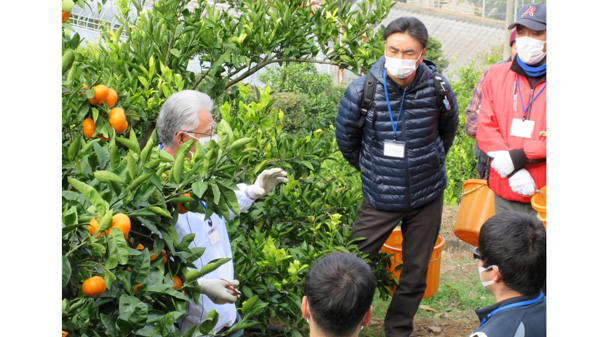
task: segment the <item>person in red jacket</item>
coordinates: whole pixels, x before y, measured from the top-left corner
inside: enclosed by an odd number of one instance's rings
[[[489,180],[489,186],[495,193],[495,214],[505,211],[516,211],[537,214],[530,204],[531,196],[546,184],[546,7],[542,4],[531,4],[520,8],[515,22],[510,25],[508,29],[516,28],[516,37],[515,41],[517,54],[513,61],[491,66],[482,86],[482,96],[476,138],[479,148],[492,158]]]

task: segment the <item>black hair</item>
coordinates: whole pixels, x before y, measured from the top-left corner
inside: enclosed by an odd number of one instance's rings
[[[391,22],[386,28],[384,32],[384,39],[387,39],[391,35],[398,32],[407,34],[411,36],[421,43],[424,50],[427,46],[428,42],[428,31],[423,22],[415,17],[404,16],[406,17],[400,17]]]
[[[496,215],[487,220],[480,229],[479,240],[479,253],[485,267],[496,264],[501,275],[503,283],[508,287],[524,295],[532,295],[538,293],[544,285],[546,280],[546,231],[541,221],[531,214],[516,212],[504,212]]]
[[[312,320],[318,325],[321,330],[329,336],[347,336],[357,329],[364,318],[372,303],[376,284],[375,277],[370,267],[365,261],[354,255],[346,252],[332,252],[316,261],[306,277],[304,291],[307,297]]]

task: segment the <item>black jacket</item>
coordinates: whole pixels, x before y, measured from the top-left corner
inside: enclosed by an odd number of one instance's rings
[[[374,107],[367,114],[363,129],[358,128],[359,108],[364,88],[365,75],[350,84],[340,102],[339,110],[336,122],[336,139],[340,150],[348,162],[361,172],[364,198],[378,210],[389,211],[406,211],[423,206],[443,193],[446,186],[445,157],[453,142],[458,126],[458,108],[455,96],[445,78],[451,110],[442,116],[437,105],[437,97],[435,93],[434,78],[438,68],[431,61],[425,60],[418,67],[413,81],[407,88],[403,108],[397,130],[397,140],[405,142],[405,158],[384,157],[383,152],[383,140],[392,140],[394,134],[384,90],[383,80],[385,57],[381,57],[370,71],[377,80]],[[401,87],[388,77],[387,82],[388,92],[392,114],[395,124],[399,112],[403,91]]]

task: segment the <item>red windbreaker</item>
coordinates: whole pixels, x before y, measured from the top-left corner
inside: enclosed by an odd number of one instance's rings
[[[533,91],[526,78],[517,75],[511,68],[511,62],[491,66],[482,86],[482,97],[476,136],[477,143],[481,150],[487,153],[494,151],[523,149],[528,161],[537,160],[543,161],[525,165],[525,169],[530,173],[538,189],[546,185],[546,90],[541,91],[545,84],[545,80],[537,84]],[[526,108],[533,97],[539,94],[531,106],[529,120],[536,122],[530,139],[511,135],[511,126],[514,119],[523,119],[523,111],[521,100],[517,94],[515,100],[517,77],[519,82],[520,95]],[[507,200],[523,202],[530,202],[531,197],[525,197],[512,191],[507,178],[502,178],[495,170],[491,169],[489,179],[489,187],[499,196]]]

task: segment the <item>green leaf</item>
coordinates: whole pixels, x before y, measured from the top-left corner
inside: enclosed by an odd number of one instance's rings
[[[243,303],[242,310],[242,315],[245,316],[258,300],[258,295],[255,295]]]
[[[122,232],[117,228],[113,228],[108,236],[108,244],[109,252],[110,256],[115,256],[119,264],[122,265],[126,264],[128,262],[129,254],[127,243]]]
[[[145,163],[150,156],[149,155],[154,147],[154,131],[152,135],[148,140],[145,146],[140,155],[140,158],[141,162]]]
[[[158,322],[155,328],[155,332],[157,328],[160,334],[158,335],[162,336],[166,336],[171,329],[172,329],[173,325],[176,321],[183,313],[181,312],[171,311],[164,315]]]
[[[147,207],[149,210],[159,215],[166,216],[164,217],[172,218],[171,214],[165,209],[157,206],[151,206]]]
[[[68,282],[71,276],[72,270],[71,265],[67,257],[63,255],[62,258],[62,288],[64,289]]]
[[[133,141],[130,139],[129,139],[122,137],[116,137],[116,140],[127,147],[129,149],[133,151],[138,154],[140,154],[140,149],[139,145],[137,141]],[[134,134],[134,132],[130,132],[130,134]]]
[[[73,141],[69,146],[67,153],[67,157],[70,162],[74,160],[80,148],[81,142],[81,137],[76,137]]]
[[[72,206],[63,213],[63,222],[65,226],[66,227],[74,225],[78,223],[78,217],[77,210],[76,206]]]
[[[216,259],[203,266],[200,271],[189,269],[184,273],[184,277],[186,282],[190,282],[195,280],[213,271],[225,263],[231,260],[231,258],[219,258],[221,259]]]
[[[114,320],[109,316],[105,314],[101,313],[100,315],[100,319],[103,325],[110,336],[117,336],[117,331]]]
[[[102,215],[107,211],[108,207],[108,203],[104,200],[102,198],[96,190],[92,187],[72,177],[68,177],[68,182],[77,190],[83,194],[86,198],[96,209],[98,213]]]
[[[97,155],[97,156],[100,168],[104,169],[108,163],[109,161],[109,153],[108,149],[102,146],[98,143],[97,142],[92,144]]]
[[[192,184],[192,189],[195,195],[199,198],[203,198],[204,194],[208,187],[208,183],[201,181],[200,181]]]
[[[126,157],[127,167],[128,168],[129,178],[133,181],[134,178],[136,178],[138,173],[137,162],[133,156],[133,152],[128,152]]]
[[[191,248],[188,248],[189,252],[183,252],[182,256],[186,261],[191,262],[195,261],[200,258],[203,254],[206,248],[204,247],[195,247]],[[191,234],[186,235],[187,236]],[[189,247],[189,242],[188,245]]]
[[[121,161],[121,158],[119,149],[115,142],[114,138],[110,140],[110,158],[111,166],[113,170],[116,170],[119,165]]]
[[[172,155],[167,152],[163,150],[159,150],[158,153],[159,159],[164,162],[174,162],[175,160],[175,159]]]
[[[183,173],[184,161],[189,152],[193,146],[195,141],[193,138],[180,146],[176,153],[175,163],[172,169],[173,171],[173,176],[174,180],[178,185],[181,181],[182,175]]]
[[[174,48],[170,50],[170,53],[178,58],[180,58],[181,54],[181,52],[177,49]]]
[[[205,319],[198,327],[199,332],[203,335],[209,335],[217,324],[219,315],[214,309],[213,309],[208,312],[206,319]]]
[[[189,246],[192,241],[193,241],[195,237],[195,233],[192,233],[185,235],[179,243],[177,244],[176,249],[177,251],[186,250],[186,249],[189,250]],[[203,247],[195,247],[198,248],[205,248]]]
[[[239,139],[238,139],[231,144],[229,148],[231,152],[232,151],[239,147],[245,146],[246,145],[254,140],[253,138],[241,138]]]
[[[213,193],[213,199],[214,203],[218,205],[219,203],[220,198],[221,194],[220,190],[217,184],[213,183],[210,183],[211,188]]]
[[[128,335],[132,331],[140,329],[144,326],[148,316],[148,306],[137,298],[123,293],[119,298],[119,315],[116,321],[116,323],[122,334]]]
[[[153,172],[149,172],[149,173],[142,174],[142,175],[138,177],[130,184],[129,189],[131,191],[138,187],[138,186],[144,182],[149,178],[155,174]]]
[[[227,189],[226,189],[222,191],[222,193],[229,208],[236,216],[240,216],[240,209],[238,200],[236,195],[234,191]]]
[[[116,182],[122,184],[124,183],[123,179],[114,173],[110,171],[101,170],[103,171],[98,171],[94,172],[94,176],[101,182],[108,183],[110,183],[110,181]]]

